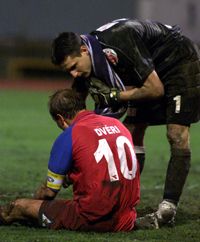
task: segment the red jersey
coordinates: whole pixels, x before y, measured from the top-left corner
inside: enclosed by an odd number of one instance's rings
[[[84,111],[79,113],[70,127],[64,131],[55,143],[52,149],[49,165],[50,172],[63,176],[67,173],[73,184],[73,200],[77,205],[77,212],[90,224],[94,224],[103,221],[112,221],[112,231],[128,231],[133,228],[136,217],[135,207],[139,200],[140,195],[139,180],[139,167],[134,150],[131,134],[121,122],[116,119],[97,115],[89,111]],[[68,149],[64,154],[58,151]],[[52,187],[50,181],[48,187]],[[57,157],[56,152],[61,157]],[[65,144],[62,150],[62,144]],[[58,158],[57,163],[55,158]]]

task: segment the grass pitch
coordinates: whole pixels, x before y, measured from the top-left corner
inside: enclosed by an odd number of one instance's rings
[[[48,97],[51,93],[47,92],[0,91],[0,205],[4,204],[17,197],[30,197],[35,190],[45,178],[50,149],[54,140],[61,131],[57,127],[49,115],[47,107]],[[176,224],[175,228],[163,228],[159,230],[143,231],[137,231],[126,233],[84,233],[68,231],[51,231],[46,229],[32,228],[16,225],[0,227],[0,242],[47,242],[61,242],[63,241],[82,242],[159,242],[179,241],[184,242],[200,242],[200,232],[200,161],[199,149],[200,135],[200,123],[192,125],[191,131],[192,165],[184,190],[177,213]],[[137,208],[139,215],[156,208],[162,197],[164,180],[169,157],[169,146],[166,140],[165,133],[166,133],[165,126],[159,126],[155,127],[151,127],[147,130],[145,142],[147,152],[145,168],[141,178],[141,202]],[[59,196],[69,198],[71,197],[71,190],[62,190]]]

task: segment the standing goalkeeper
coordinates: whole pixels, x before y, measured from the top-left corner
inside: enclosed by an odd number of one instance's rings
[[[199,121],[200,117],[200,54],[198,49],[192,41],[186,37],[182,35],[180,29],[176,26],[169,26],[157,22],[132,20],[128,19],[120,19],[102,26],[88,35],[80,35],[70,32],[62,33],[53,41],[52,56],[53,63],[60,66],[75,78],[74,87],[84,95],[87,95],[88,88],[95,101],[98,108],[97,111],[105,115],[121,114],[120,113],[124,106],[128,105],[127,114],[124,123],[132,133],[138,160],[140,163],[140,170],[142,171],[145,158],[145,152],[143,142],[146,128],[150,125],[155,125],[166,124],[167,132],[167,138],[170,145],[170,158],[167,171],[164,189],[163,200],[159,205],[156,212],[145,217],[141,224],[146,220],[151,222],[157,227],[173,222],[176,214],[177,207],[190,167],[191,154],[189,140],[189,130],[191,124]]]

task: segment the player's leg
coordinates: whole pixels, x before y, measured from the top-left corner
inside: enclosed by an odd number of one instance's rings
[[[39,215],[39,224],[43,227],[49,228],[52,229],[61,229],[78,230],[82,230],[87,224],[87,219],[80,214],[79,210],[79,206],[77,202],[69,200],[61,200],[55,199],[57,200],[48,201],[44,201],[41,206],[40,208]]]
[[[162,222],[166,223],[172,221],[176,212],[176,207],[178,203],[189,171],[191,155],[189,140],[189,130],[190,124],[200,121],[200,64],[199,55],[195,50],[191,56],[191,61],[187,58],[174,68],[174,74],[167,77],[169,83],[171,83],[171,94],[169,90],[167,109],[167,135],[171,150],[171,155],[168,166],[165,183],[163,198],[164,199],[159,206],[157,213],[158,217],[162,217]],[[188,50],[194,48],[193,44],[188,39],[184,44],[190,46],[186,49],[186,53],[188,56]],[[172,96],[173,90],[178,92]]]
[[[22,199],[18,199],[3,207],[0,207],[0,225],[8,225],[17,222],[30,225],[30,224],[44,227],[52,229],[60,229],[64,228],[72,230],[78,230],[85,226],[86,222],[84,218],[79,214],[77,207],[77,203],[69,200],[68,201],[64,200],[44,200]]]
[[[144,166],[145,158],[144,136],[148,125],[152,125],[163,124],[166,122],[166,114],[165,109],[166,111],[164,99],[162,99],[158,101],[153,100],[148,102],[149,103],[143,103],[139,104],[136,106],[134,106],[134,103],[129,103],[129,107],[127,111],[127,116],[124,121],[123,123],[129,130],[132,134],[134,146],[135,146],[135,150],[139,164],[140,164],[140,172],[142,172]]]
[[[142,173],[144,167],[145,157],[145,156],[144,137],[146,128],[147,128],[147,124],[142,123],[140,124],[137,123],[135,124],[132,123],[132,118],[129,116],[127,116],[124,121],[123,123],[128,129],[131,132],[133,140],[135,152],[137,157],[137,159],[140,165],[140,173]]]
[[[176,209],[189,171],[190,165],[191,155],[189,143],[189,128],[188,126],[173,124],[169,124],[167,127],[167,135],[171,150],[171,156],[169,161],[167,170],[164,190],[163,201],[159,205],[157,213],[161,225],[164,224],[173,222],[176,214]]]
[[[168,83],[168,87],[166,90],[166,106],[162,109],[166,111],[167,135],[171,150],[171,155],[167,171],[163,199],[156,213],[145,216],[149,219],[144,219],[142,218],[139,225],[148,220],[149,221],[148,225],[153,225],[154,228],[158,228],[162,225],[172,221],[176,213],[176,210],[189,169],[191,157],[189,143],[189,128],[190,124],[200,121],[200,60],[199,58],[200,54],[197,48],[187,39],[185,39],[184,48],[185,46],[185,56],[188,57],[184,59],[170,71],[165,77]],[[190,55],[187,54],[191,51]],[[182,54],[184,55],[184,49]]]
[[[165,186],[164,190],[163,201],[159,204],[158,209],[155,213],[149,214],[136,220],[136,228],[141,229],[151,229],[155,228],[157,229],[166,224],[173,225],[176,213],[177,207],[189,170],[191,154],[190,156],[189,137],[189,126],[171,124],[167,126],[167,135],[171,148],[171,155],[166,175]]]
[[[3,224],[10,224],[14,222],[18,222],[37,223],[38,219],[39,210],[41,205],[43,201],[42,200],[24,199],[17,199],[9,204],[0,208],[0,223]]]
[[[166,175],[165,185],[164,189],[163,200],[159,205],[157,213],[158,218],[160,219],[161,225],[173,222],[175,217],[177,206],[188,174],[190,165],[191,156],[190,145],[189,141],[190,137],[189,128],[190,130],[190,124],[197,122],[200,118],[200,89],[193,87],[183,93],[173,97],[171,101],[169,99],[169,103],[167,111],[168,115],[167,126],[167,136],[170,146],[171,154]],[[194,76],[193,79],[198,80],[198,76]]]

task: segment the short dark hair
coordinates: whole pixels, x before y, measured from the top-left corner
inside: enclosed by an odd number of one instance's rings
[[[60,33],[54,40],[52,44],[52,56],[51,54],[52,63],[56,65],[60,65],[64,60],[67,56],[78,54],[80,54],[80,47],[82,43],[80,36],[78,34],[71,32],[62,32],[64,33]]]
[[[50,97],[48,105],[49,107],[49,111],[53,119],[56,120],[57,118],[57,114],[59,114],[68,119],[73,119],[77,113],[77,112],[81,110],[86,109],[86,104],[84,99],[80,97],[78,93],[71,89],[64,89],[56,91],[51,97],[50,95]]]

